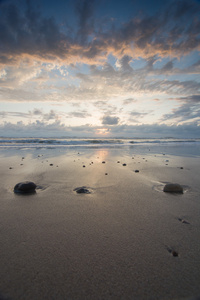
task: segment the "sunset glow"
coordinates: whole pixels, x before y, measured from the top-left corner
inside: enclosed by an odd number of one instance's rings
[[[0,51],[0,136],[68,136],[83,137],[104,136],[115,137],[150,136],[154,137],[173,136],[199,136],[200,112],[200,91],[199,60],[200,38],[199,31],[200,21],[200,4],[198,0],[152,2],[151,6],[148,0],[136,1],[127,0],[117,3],[112,0],[105,1],[87,0],[80,1],[60,0],[56,2],[20,0],[18,6],[14,0],[0,1],[1,46]]]

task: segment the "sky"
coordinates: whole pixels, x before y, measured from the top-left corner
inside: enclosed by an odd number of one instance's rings
[[[151,1],[147,0],[59,0],[55,1],[43,0],[0,0],[0,136],[29,137],[120,137],[128,138],[141,137],[155,137],[200,138],[200,59],[199,55],[200,45],[200,0]]]

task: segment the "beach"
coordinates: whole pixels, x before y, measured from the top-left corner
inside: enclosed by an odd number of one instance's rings
[[[200,296],[200,258],[199,254],[200,244],[200,187],[199,183],[200,167],[199,144],[191,154],[185,145],[151,147],[149,144],[138,149],[134,144],[129,147],[90,147],[24,148],[8,148],[0,150],[0,160],[1,164],[0,175],[1,180],[0,187],[0,299],[24,300],[45,299],[187,299],[194,299]],[[35,194],[22,195],[12,192],[15,185],[26,180],[34,182],[37,186]],[[179,183],[183,188],[183,194],[174,194],[162,192],[165,183]],[[81,187],[87,188],[88,193],[77,193],[75,189]]]

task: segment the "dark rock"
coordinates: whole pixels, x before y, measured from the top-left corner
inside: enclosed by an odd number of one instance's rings
[[[51,164],[48,165],[53,166],[52,162]]]
[[[135,173],[139,173],[139,170],[135,170]]]
[[[164,192],[173,193],[178,193],[183,194],[183,188],[180,184],[176,184],[175,182],[175,184],[171,183],[167,184],[166,184],[163,189]]]
[[[174,257],[178,257],[178,252],[177,252],[174,250],[173,249],[171,253]]]
[[[80,194],[84,193],[82,194],[90,194],[91,193],[87,188],[83,186],[84,187],[79,187],[74,189],[75,192],[76,190],[76,193]]]
[[[105,175],[108,175],[108,173],[105,173]]]
[[[103,164],[105,164],[105,161],[102,161]]]
[[[180,218],[177,219],[184,224],[191,224],[189,222],[184,219]]]
[[[23,182],[22,182],[15,185],[14,190],[15,193],[25,194],[29,194],[37,192],[35,190],[37,186],[36,185],[35,183],[27,181]]]
[[[9,169],[14,169],[11,167],[9,167]]]
[[[125,164],[121,164],[124,166],[126,166],[126,163],[123,163]]]
[[[117,163],[120,163],[120,161],[117,161]]]
[[[85,165],[82,166],[85,168]]]

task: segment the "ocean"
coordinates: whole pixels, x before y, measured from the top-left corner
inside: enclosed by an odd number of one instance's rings
[[[10,138],[0,137],[0,150],[6,150],[11,149],[15,150],[42,149],[52,149],[66,151],[70,149],[85,149],[85,150],[93,148],[105,149],[112,148],[121,148],[129,150],[134,151],[134,153],[141,153],[141,154],[149,152],[154,153],[164,153],[173,155],[184,156],[200,156],[200,138],[196,139],[188,139],[166,138],[156,139],[158,138],[104,138],[100,139],[96,138],[14,138]]]

